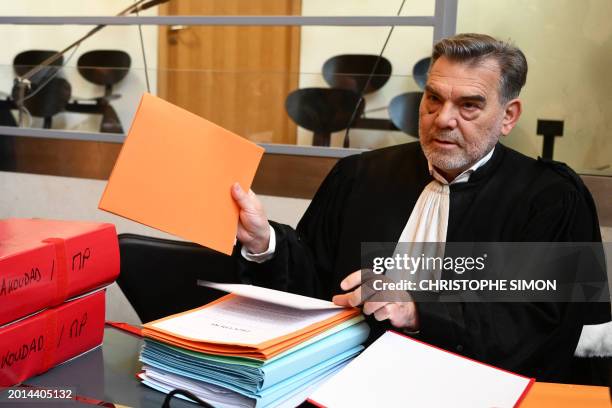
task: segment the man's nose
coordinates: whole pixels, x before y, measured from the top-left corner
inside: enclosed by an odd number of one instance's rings
[[[457,111],[451,103],[446,102],[439,111],[435,121],[436,126],[441,129],[455,129],[458,123],[456,115],[459,113]]]

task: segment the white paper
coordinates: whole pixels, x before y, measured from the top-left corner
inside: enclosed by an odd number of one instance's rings
[[[343,307],[336,305],[332,302],[310,297],[290,293],[251,285],[241,284],[227,284],[211,282],[203,280],[197,280],[198,285],[236,294],[241,296],[303,310],[332,309],[338,309]]]
[[[266,341],[290,334],[314,324],[328,319],[343,312],[343,309],[302,310],[238,296],[225,301],[152,324],[154,328],[165,330],[177,336],[197,341],[227,344],[255,346]]]
[[[310,396],[310,400],[326,408],[387,407],[454,407],[458,408],[497,407],[514,407],[523,392],[529,383],[530,379],[485,365],[407,338],[392,332],[387,332],[377,340],[360,355],[318,389]]]

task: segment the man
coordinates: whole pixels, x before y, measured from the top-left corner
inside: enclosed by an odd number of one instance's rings
[[[523,53],[516,47],[480,34],[463,34],[437,42],[433,49],[432,64],[420,109],[420,143],[411,143],[373,151],[341,159],[324,181],[296,229],[268,221],[260,203],[252,192],[244,192],[235,184],[232,194],[241,209],[238,236],[245,261],[244,279],[251,283],[333,300],[339,305],[361,305],[360,251],[362,242],[552,242],[557,241],[596,242],[601,240],[596,213],[589,193],[576,175],[564,165],[531,159],[498,143],[499,139],[508,135],[519,120],[522,109],[519,93],[526,81],[527,63]],[[545,381],[569,381],[571,360],[583,325],[610,321],[610,304],[552,303],[414,303],[407,294],[401,302],[364,302],[363,312],[393,328],[416,333],[423,340],[452,351]]]

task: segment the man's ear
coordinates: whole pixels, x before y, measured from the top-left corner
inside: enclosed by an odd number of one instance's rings
[[[522,111],[522,104],[521,100],[517,98],[510,101],[506,103],[504,113],[504,117],[502,121],[502,125],[501,132],[503,136],[507,136],[511,131],[514,127],[518,121],[521,115]]]

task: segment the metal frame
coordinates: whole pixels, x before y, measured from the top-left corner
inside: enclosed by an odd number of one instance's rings
[[[29,25],[134,25],[209,25],[256,26],[400,26],[434,26],[444,21],[434,16],[419,16],[415,17],[409,16],[52,16],[17,16],[13,17],[1,16],[0,24]],[[437,0],[444,2],[449,0]]]
[[[111,25],[187,25],[290,26],[411,26],[434,27],[433,39],[434,43],[440,39],[454,34],[456,29],[457,4],[458,0],[435,0],[434,16],[120,16],[0,16],[0,25],[96,25],[100,24]],[[71,131],[0,126],[0,135],[90,141],[123,143],[126,135],[92,132],[75,132]],[[266,153],[327,157],[342,157],[364,151],[360,149],[330,148],[269,144],[260,144],[266,148]]]
[[[122,144],[126,138],[125,134],[111,133],[84,132],[50,129],[26,128],[20,128],[4,126],[0,126],[0,137],[7,136],[42,138],[85,141],[102,142]],[[264,148],[266,153],[271,154],[276,154],[323,157],[340,158],[366,151],[366,149],[325,147],[315,146],[306,146],[283,144],[256,143]]]
[[[436,0],[435,6],[434,27],[433,41],[436,42],[446,37],[453,36],[456,32],[456,28],[457,12],[458,0]]]

